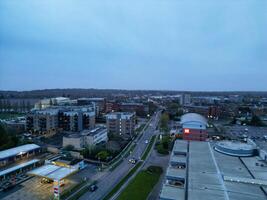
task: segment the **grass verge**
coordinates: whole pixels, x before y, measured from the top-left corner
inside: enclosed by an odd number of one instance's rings
[[[135,167],[131,169],[125,177],[115,186],[103,200],[109,200],[123,185],[138,169],[142,164],[142,162],[138,162],[135,166]]]
[[[137,200],[135,199],[142,200],[146,200],[148,196],[152,190],[159,180],[160,177],[163,171],[161,167],[155,166],[150,166],[148,169],[140,172],[137,175],[125,189],[120,195],[117,199],[118,200]]]

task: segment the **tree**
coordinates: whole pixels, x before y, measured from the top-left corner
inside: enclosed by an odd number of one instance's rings
[[[0,101],[0,112],[1,112],[3,108],[3,103],[1,99]]]
[[[162,114],[160,121],[160,125],[161,129],[163,129],[165,131],[169,130],[168,129],[169,115],[169,114],[165,112],[165,113]]]
[[[107,151],[103,150],[104,151],[99,151],[101,152],[97,153],[96,157],[101,160],[104,161],[106,161],[109,156],[109,153]]]
[[[263,126],[264,125],[260,118],[258,116],[254,115],[253,117],[252,115],[252,118],[249,124],[249,125],[256,126]]]
[[[69,151],[70,151],[74,150],[74,146],[72,145],[68,145],[64,147],[64,150]]]
[[[30,101],[27,101],[27,104],[26,108],[27,106],[27,111],[30,111],[31,109],[31,105]]]
[[[2,150],[14,147],[18,145],[19,141],[18,137],[14,134],[10,133],[8,133],[6,129],[0,124],[0,150]]]

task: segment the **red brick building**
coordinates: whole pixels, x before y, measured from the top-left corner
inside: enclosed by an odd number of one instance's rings
[[[181,123],[183,131],[183,139],[186,140],[190,140],[205,141],[207,138],[207,129],[206,131],[207,124],[207,120],[202,116],[198,114],[194,113],[189,113],[184,115],[183,115],[181,119]]]

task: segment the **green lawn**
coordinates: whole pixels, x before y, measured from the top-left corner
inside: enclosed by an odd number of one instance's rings
[[[152,170],[147,170],[139,172],[135,178],[132,181],[121,194],[118,198],[117,200],[146,200],[148,196],[152,190],[159,180],[160,176],[162,173],[162,168],[154,166],[153,168],[152,166]]]
[[[142,164],[142,162],[138,162],[128,173],[119,183],[115,186],[114,187],[104,199],[105,200],[107,200],[111,198],[123,185],[138,169]]]

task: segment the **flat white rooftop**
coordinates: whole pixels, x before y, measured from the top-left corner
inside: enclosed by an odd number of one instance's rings
[[[40,161],[37,159],[33,159],[33,160],[23,163],[20,164],[13,167],[7,169],[0,172],[0,176],[3,176],[17,170],[31,165]]]
[[[58,166],[54,165],[45,165],[29,172],[28,173],[28,174],[33,175],[44,177],[53,180],[61,180],[65,178],[73,173],[77,171],[77,169],[74,169],[63,167]]]
[[[25,145],[24,145],[13,148],[2,151],[0,151],[0,160],[2,160],[6,158],[18,155],[22,153],[26,153],[33,150],[40,148],[41,147],[35,144],[27,144]]]
[[[168,185],[163,185],[162,191],[160,195],[160,200],[184,200],[185,198],[185,190],[182,188],[180,188]]]

